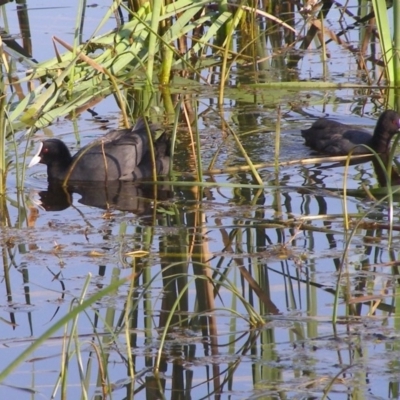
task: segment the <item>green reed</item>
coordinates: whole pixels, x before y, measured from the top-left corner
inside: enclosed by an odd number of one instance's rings
[[[395,66],[398,62],[399,54],[395,51],[396,47],[393,49],[393,38],[390,32],[390,26],[388,16],[388,12],[386,8],[386,1],[374,0],[372,2],[379,34],[381,50],[382,50],[382,55],[384,62],[386,74],[386,78],[390,83],[399,84],[400,82],[400,75],[396,73]],[[398,15],[392,20],[398,20],[399,16]],[[400,41],[396,44],[399,45]]]
[[[7,167],[6,162],[6,146],[7,128],[6,130],[7,123],[6,112],[7,108],[6,87],[4,72],[5,72],[3,68],[0,68],[0,195],[5,196],[6,184]],[[0,59],[4,59],[4,55],[2,42],[0,42]]]

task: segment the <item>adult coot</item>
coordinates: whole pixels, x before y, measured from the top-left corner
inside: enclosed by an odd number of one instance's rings
[[[66,145],[60,139],[48,139],[43,141],[37,153],[30,162],[29,167],[41,163],[47,165],[48,182],[65,180],[74,181],[134,181],[140,179],[152,177],[153,165],[150,150],[150,139],[144,119],[140,118],[133,129],[124,129],[112,131],[82,148],[72,157]],[[156,167],[157,174],[164,174],[168,172],[169,164],[169,144],[164,132],[154,144]],[[150,125],[150,131],[153,136],[155,128]]]
[[[357,145],[365,144],[377,152],[385,154],[389,151],[390,142],[393,136],[399,131],[400,125],[400,116],[396,111],[388,110],[381,114],[378,120],[373,134],[367,131],[324,118],[319,119],[308,129],[300,131],[305,140],[305,144],[315,150],[319,152],[331,155],[346,155],[354,148],[353,154],[369,154],[367,147]]]

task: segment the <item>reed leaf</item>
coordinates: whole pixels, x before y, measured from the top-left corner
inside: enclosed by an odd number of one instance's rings
[[[393,83],[395,82],[394,57],[392,39],[390,32],[390,26],[387,14],[386,1],[378,0],[372,0],[372,2],[375,13],[376,22],[379,34],[380,42],[386,73],[386,78],[388,82]]]

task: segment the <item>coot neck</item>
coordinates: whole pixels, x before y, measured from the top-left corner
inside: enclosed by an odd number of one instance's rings
[[[65,154],[64,154],[62,158],[54,160],[47,164],[47,167],[48,181],[54,182],[63,180],[66,176],[70,166],[72,162],[72,158],[69,153],[67,158]]]
[[[390,143],[392,136],[392,135],[385,130],[381,130],[383,129],[378,124],[375,129],[372,137],[368,145],[374,150],[378,153],[385,154],[388,152]]]

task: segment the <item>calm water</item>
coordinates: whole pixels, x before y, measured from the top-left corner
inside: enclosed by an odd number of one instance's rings
[[[132,274],[132,251],[143,249],[149,254],[139,259],[136,271],[143,269],[131,293],[129,281],[116,292],[97,301],[90,311],[80,316],[76,333],[82,354],[81,367],[89,382],[89,398],[95,398],[100,372],[93,344],[104,346],[109,379],[114,386],[113,399],[127,399],[135,389],[137,399],[171,398],[213,398],[216,385],[222,387],[221,399],[245,399],[322,397],[323,391],[334,381],[328,397],[340,399],[350,395],[368,398],[396,398],[399,379],[398,324],[392,317],[398,274],[396,261],[400,244],[397,229],[393,233],[392,248],[388,250],[388,204],[350,196],[345,203],[339,192],[345,178],[345,169],[328,163],[281,167],[278,176],[270,165],[259,169],[266,186],[260,192],[246,171],[204,176],[210,186],[201,191],[185,174],[183,184],[159,186],[156,196],[153,188],[125,185],[102,190],[96,188],[75,193],[72,200],[48,189],[44,166],[29,170],[22,194],[16,191],[16,170],[12,167],[8,177],[7,218],[1,229],[3,264],[2,283],[0,371],[73,306],[90,274],[87,297],[119,278]],[[303,160],[311,156],[298,131],[322,115],[373,129],[376,117],[370,93],[352,89],[324,91],[264,90],[227,97],[223,116],[242,138],[245,148],[254,163],[272,163],[278,104],[282,109],[281,161]],[[71,326],[54,334],[0,386],[0,397],[50,398],[62,366],[63,334],[71,335]],[[221,119],[215,106],[216,88],[201,94],[198,125],[203,144],[202,161],[205,170],[221,145],[215,168],[224,168],[246,164],[233,139],[223,137]],[[30,145],[30,156],[35,152],[35,142],[48,135],[62,138],[73,151],[112,128],[117,128],[121,116],[113,98],[106,99],[94,108],[105,122],[97,123],[89,113],[80,115],[77,120],[61,119],[43,132],[38,132]],[[53,34],[68,42],[72,40],[75,11],[70,5],[55,7],[46,0],[29,9],[34,55],[39,61],[53,56],[51,38]],[[196,313],[206,290],[190,257],[197,251],[216,279],[222,282],[206,324]],[[353,57],[333,45],[329,66],[329,80],[358,83]],[[172,309],[186,284],[189,292],[173,315],[182,322],[169,332],[160,363],[160,381],[153,374],[168,310]],[[350,167],[346,177],[349,189],[378,185],[371,165],[366,163]],[[299,66],[299,79],[320,79],[323,75],[319,54],[311,51]],[[69,369],[67,399],[81,397],[79,369],[74,358]],[[183,130],[176,167],[179,172],[194,172],[187,148],[188,139]],[[91,34],[108,5],[100,2],[97,7],[87,7],[86,34]],[[340,321],[334,328],[331,322],[339,266],[345,251],[338,316]],[[129,351],[124,330],[118,331],[127,303],[137,310],[133,315]],[[241,296],[264,318],[265,324],[259,329],[249,328],[250,311]],[[14,2],[6,6],[11,33],[18,32]],[[127,351],[132,353],[137,378],[131,387],[127,368]],[[356,227],[356,217],[371,212],[366,221],[382,224]],[[354,215],[348,232],[344,227],[344,211]],[[178,282],[173,276],[182,273],[187,277]],[[11,143],[7,149],[10,158],[15,158]],[[394,220],[396,226],[400,215],[395,207]],[[349,308],[342,299],[351,297]],[[111,336],[109,326],[115,327],[115,336]],[[16,152],[23,155],[24,144]],[[113,27],[112,21],[102,32]],[[60,387],[54,397],[60,398]],[[167,266],[176,263],[176,269]]]

